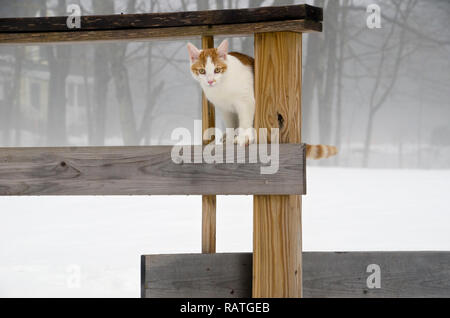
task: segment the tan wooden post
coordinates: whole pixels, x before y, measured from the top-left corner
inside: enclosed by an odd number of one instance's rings
[[[202,253],[216,253],[216,195],[202,195]],[[202,131],[204,132],[206,129],[215,127],[215,113],[213,105],[209,103],[203,92],[202,99]],[[214,48],[214,40],[213,36],[202,36],[202,48]],[[203,140],[203,144],[207,144],[210,140]]]
[[[301,197],[294,195],[255,195],[254,199],[253,252],[253,297],[302,297],[302,241],[301,218]],[[280,143],[301,143],[301,90],[302,68],[302,33],[289,32],[255,33],[255,93],[256,103],[255,128],[268,128],[268,134],[270,138],[270,128],[280,128]]]

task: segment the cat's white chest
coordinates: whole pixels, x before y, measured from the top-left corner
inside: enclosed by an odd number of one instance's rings
[[[214,104],[214,106],[222,110],[227,111],[235,111],[233,104],[236,99],[237,92],[232,90],[229,86],[224,83],[220,83],[223,84],[217,87],[204,87],[203,90],[207,98],[210,102]]]

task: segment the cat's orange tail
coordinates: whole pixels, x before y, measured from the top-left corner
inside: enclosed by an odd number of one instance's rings
[[[336,155],[338,151],[336,147],[335,146],[319,144],[320,145],[312,145],[306,144],[306,158],[311,159],[318,159],[327,158]]]

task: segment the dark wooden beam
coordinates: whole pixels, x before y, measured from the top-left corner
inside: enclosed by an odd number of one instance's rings
[[[363,298],[386,297],[450,297],[450,252],[303,252],[303,297],[348,297]],[[239,297],[246,298],[251,297],[252,253],[228,253],[226,254],[190,254],[150,255],[142,256],[141,271],[141,295],[148,298],[169,297],[213,297],[222,298]],[[367,281],[373,273],[371,268],[367,269],[370,264],[378,265],[380,270],[380,288],[368,288]]]
[[[293,32],[307,32],[322,31],[322,23],[310,20],[287,20],[285,21],[261,22],[251,23],[211,25],[175,27],[156,28],[104,30],[81,31],[49,32],[0,33],[0,45],[11,44],[38,44],[36,43],[49,44],[75,42],[84,43],[93,41],[104,42],[127,41],[146,41],[150,40],[179,39],[190,38],[198,36],[207,36],[222,35],[230,37],[239,36],[252,35],[255,33],[288,31]]]
[[[268,22],[292,20],[308,20],[320,22],[323,18],[322,8],[302,4],[298,5],[241,9],[178,12],[131,14],[101,15],[81,16],[81,29],[70,29],[71,32],[78,32],[108,30],[121,30],[176,27],[201,26],[212,26],[216,25],[250,23]],[[61,32],[68,31],[66,23],[67,17],[63,16],[61,17],[52,17],[8,18],[0,19],[0,33],[51,32]]]
[[[249,153],[259,153],[258,147],[267,147],[267,145],[254,145],[242,148],[234,147],[235,163],[223,163],[209,164],[201,161],[202,158],[195,154],[202,153],[202,146],[189,147],[190,157],[200,159],[200,163],[174,163],[171,156],[172,146],[103,147],[34,148],[0,148],[0,195],[187,195],[214,194],[218,195],[275,194],[305,194],[305,148],[303,144],[293,144],[279,145],[279,170],[273,174],[261,174],[261,167],[271,166],[271,163],[261,163],[258,156],[257,163],[249,163]],[[217,150],[223,150],[223,161],[227,150],[218,145]],[[247,163],[236,163],[238,159]]]

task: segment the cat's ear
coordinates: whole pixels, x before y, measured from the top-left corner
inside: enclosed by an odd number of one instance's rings
[[[228,51],[228,40],[223,40],[217,49],[218,54],[220,58],[226,59]]]
[[[188,43],[187,46],[187,47],[189,54],[190,59],[193,64],[197,59],[198,61],[199,56],[201,51],[194,45],[192,43]]]

